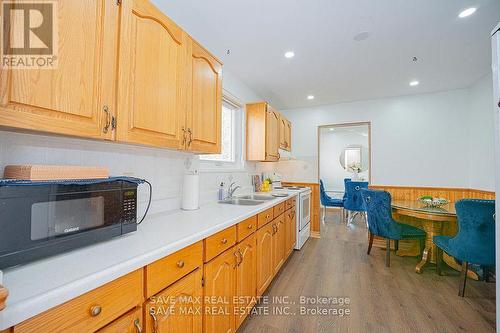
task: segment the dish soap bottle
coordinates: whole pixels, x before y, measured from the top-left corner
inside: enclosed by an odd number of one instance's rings
[[[224,184],[222,181],[221,183],[218,190],[218,200],[220,201],[224,200]]]

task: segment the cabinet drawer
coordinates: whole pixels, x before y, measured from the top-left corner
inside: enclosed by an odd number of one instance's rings
[[[288,199],[285,203],[285,210],[291,209],[291,208],[295,207],[296,203],[296,198],[294,197],[295,198]]]
[[[268,209],[258,214],[258,228],[260,228],[264,226],[273,220],[274,216],[273,212],[273,208]]]
[[[275,206],[274,207],[274,216],[275,218],[280,215],[284,213],[285,209],[285,204],[284,202],[279,204]]]
[[[77,333],[94,332],[115,320],[128,311],[140,305],[143,301],[143,271],[140,269],[76,298],[43,313],[14,327],[14,332],[25,333],[29,332],[38,333],[51,332],[49,333],[60,332],[68,333],[73,332]]]
[[[209,237],[204,240],[205,244],[205,262],[208,262],[226,250],[233,246],[236,242],[236,226],[232,226],[214,235]]]
[[[149,265],[146,268],[146,297],[148,298],[156,294],[189,273],[202,265],[203,261],[203,246],[202,241],[200,241],[174,253]]]
[[[237,241],[240,242],[251,234],[256,231],[257,227],[257,216],[254,216],[241,222],[237,225]]]

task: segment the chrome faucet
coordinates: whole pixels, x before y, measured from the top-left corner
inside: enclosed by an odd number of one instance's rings
[[[237,189],[241,188],[241,186],[232,187],[237,183],[235,182],[234,182],[230,184],[228,191],[228,198],[232,198],[234,193]]]

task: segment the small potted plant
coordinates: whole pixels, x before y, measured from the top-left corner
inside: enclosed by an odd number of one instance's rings
[[[359,174],[362,171],[360,163],[353,163],[349,165],[348,164],[347,170],[348,168],[348,171],[352,172],[352,180],[358,180],[360,179]]]

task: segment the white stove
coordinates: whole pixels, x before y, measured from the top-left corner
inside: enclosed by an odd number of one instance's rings
[[[311,230],[311,195],[312,191],[311,188],[302,186],[275,186],[274,189],[275,191],[298,192],[299,194],[297,198],[296,213],[296,225],[297,231],[296,233],[297,237],[295,247],[296,250],[300,250],[308,239],[309,239]]]

